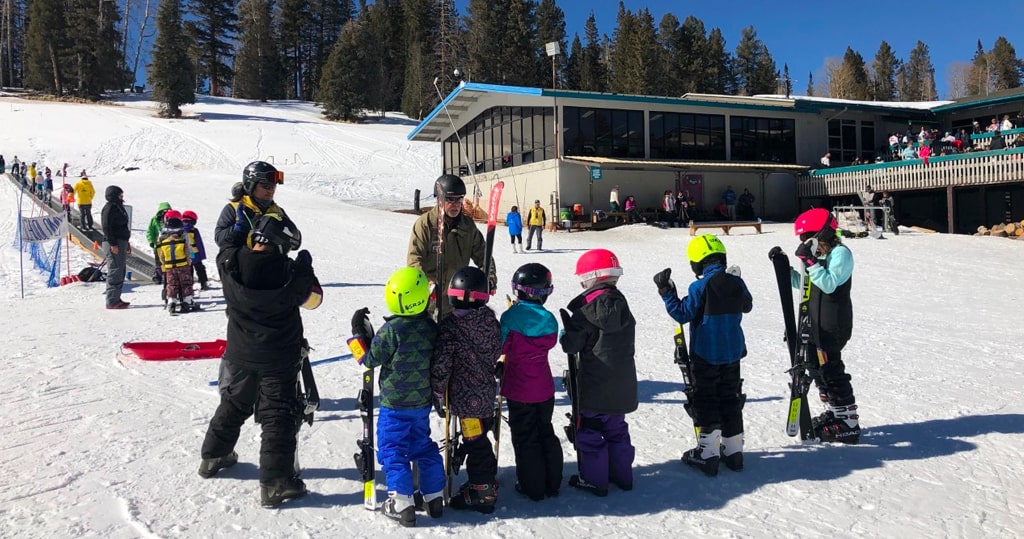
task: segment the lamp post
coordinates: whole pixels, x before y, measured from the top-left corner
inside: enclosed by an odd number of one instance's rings
[[[558,126],[558,118],[557,95],[553,95],[553,125],[554,145],[556,165],[555,170],[556,196],[555,205],[552,211],[552,216],[556,215],[560,202],[560,164],[559,141],[560,136]],[[552,67],[552,90],[556,89],[556,58],[560,51],[560,44],[556,41],[545,43],[545,49],[548,56],[551,57]]]

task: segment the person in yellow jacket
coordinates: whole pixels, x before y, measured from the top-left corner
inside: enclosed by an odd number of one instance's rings
[[[443,275],[438,276],[438,210],[436,206],[420,216],[413,226],[408,248],[407,265],[421,270],[435,286],[428,309],[435,308],[435,302],[440,301],[440,320],[452,312],[453,308],[446,295],[448,285],[457,271],[472,262],[483,269],[486,252],[485,238],[471,218],[463,214],[463,203],[466,192],[465,182],[457,176],[445,174],[435,181],[435,193],[443,199],[443,209],[444,237],[442,245],[443,259]],[[492,256],[488,278],[491,294],[496,291],[496,270]]]
[[[92,203],[95,193],[96,192],[84,169],[81,172],[80,180],[74,184],[74,192],[77,199],[80,215],[81,225],[82,231],[90,231],[94,230],[93,223],[93,218],[91,213]]]
[[[528,217],[529,234],[528,234],[526,250],[530,250],[535,232],[537,236],[537,251],[542,250],[542,238],[543,230],[546,225],[546,215],[540,200],[535,200],[534,206],[529,210]]]

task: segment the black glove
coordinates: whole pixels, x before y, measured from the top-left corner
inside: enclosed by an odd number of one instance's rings
[[[560,314],[564,329],[568,329],[572,324],[572,316],[568,311],[564,309],[560,309]]]
[[[488,277],[489,294],[492,296],[496,295],[497,287],[497,283],[495,279]]]
[[[671,276],[671,268],[666,268],[653,276],[653,281],[657,286],[659,295],[663,297],[669,295],[676,295],[676,288]]]
[[[777,256],[783,253],[782,247],[776,246],[770,250],[768,255],[770,260],[772,260]]]
[[[310,253],[306,250],[302,250],[297,253],[295,261],[301,266],[308,267],[312,267],[312,258]]]
[[[814,266],[817,262],[814,251],[816,250],[816,239],[811,238],[799,245],[795,253],[796,257],[798,258],[808,267]]]
[[[352,336],[361,338],[368,344],[374,334],[374,330],[368,316],[369,314],[369,309],[365,307],[354,312],[351,322]]]
[[[500,361],[496,363],[494,373],[495,378],[500,381],[503,377],[505,365],[505,361]]]
[[[446,410],[443,403],[439,400],[435,399],[433,405],[435,411],[439,417],[444,418],[446,417]]]

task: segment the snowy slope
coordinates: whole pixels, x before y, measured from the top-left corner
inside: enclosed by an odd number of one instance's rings
[[[349,359],[316,367],[323,405],[314,427],[301,430],[301,457],[311,496],[274,511],[258,507],[258,427],[247,423],[238,446],[241,463],[211,480],[196,475],[202,436],[216,404],[216,361],[146,363],[120,355],[118,345],[127,340],[208,340],[224,336],[223,298],[217,289],[203,295],[209,310],[172,319],[161,310],[158,286],[135,283],[124,296],[133,306],[124,312],[103,310],[102,285],[81,283],[47,290],[39,273],[26,274],[26,298],[21,300],[18,251],[13,246],[17,190],[0,182],[0,307],[11,337],[0,383],[5,402],[0,411],[0,537],[373,537],[377,536],[640,537],[669,534],[703,537],[1013,537],[1021,535],[1024,428],[1024,337],[1018,329],[1024,244],[1003,239],[906,233],[886,240],[850,240],[856,258],[854,338],[845,351],[866,430],[858,447],[803,445],[784,435],[787,357],[777,291],[767,253],[774,244],[795,250],[791,224],[766,225],[764,234],[724,237],[731,263],[740,265],[754,297],[754,311],[743,320],[750,355],[744,360],[747,469],[708,478],[678,462],[694,441],[672,355],[672,322],[665,313],[650,276],[670,265],[681,289],[691,279],[684,256],[688,233],[634,225],[597,233],[548,234],[545,253],[512,255],[502,228],[494,256],[503,281],[522,263],[540,261],[553,269],[556,290],[546,306],[556,311],[580,289],[571,274],[577,257],[589,248],[607,247],[620,256],[626,272],[620,283],[636,315],[641,406],[629,419],[636,448],[636,490],[599,499],[564,486],[560,498],[534,504],[513,492],[514,462],[507,432],[501,457],[499,510],[492,516],[449,512],[438,522],[421,515],[419,528],[407,531],[361,507],[361,483],[351,461],[360,428],[354,405],[361,369]],[[158,120],[149,101],[130,101],[118,106],[47,104],[0,97],[0,154],[88,170],[99,191],[112,183],[122,186],[135,211],[133,246],[145,249],[144,228],[159,201],[195,211],[211,252],[214,222],[245,162],[272,156],[287,175],[277,198],[299,225],[326,292],[322,308],[303,314],[314,360],[343,354],[352,310],[368,305],[378,325],[383,312],[382,283],[404,260],[412,216],[385,210],[410,207],[413,189],[428,190],[439,166],[439,147],[404,140],[413,122],[391,118],[383,124],[341,125],[322,122],[312,105],[292,102],[257,105],[229,99],[206,99],[189,110],[205,120]],[[566,477],[575,471],[575,455],[564,441]],[[569,403],[558,393],[556,431]],[[89,257],[75,252],[70,265],[76,272]],[[552,353],[554,371],[561,373],[565,357]]]

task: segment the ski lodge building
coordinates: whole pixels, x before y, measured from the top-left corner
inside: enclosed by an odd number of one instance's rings
[[[1024,147],[1013,147],[1024,126],[999,133],[1008,149],[988,150],[993,133],[971,134],[972,151],[938,156],[938,150],[928,159],[892,160],[888,139],[891,133],[919,132],[922,127],[956,134],[962,127],[970,134],[975,120],[984,128],[993,118],[1020,121],[1018,114],[1024,109],[1024,88],[960,100],[917,103],[869,102],[800,96],[738,96],[687,94],[680,97],[641,96],[470,83],[460,83],[408,136],[408,140],[441,142],[443,172],[463,176],[471,190],[475,179],[482,205],[493,182],[505,181],[500,216],[517,204],[523,212],[539,199],[547,210],[549,221],[597,221],[593,210],[609,211],[609,192],[618,185],[620,204],[631,194],[647,216],[659,210],[665,191],[686,191],[696,203],[698,219],[714,220],[711,212],[728,186],[739,195],[746,188],[755,196],[755,214],[768,220],[789,220],[805,208],[861,203],[858,195],[868,186],[894,193],[898,221],[955,234],[973,232],[978,226],[1024,219]],[[819,164],[826,153],[831,154],[831,168]],[[845,167],[857,157],[870,164]]]

